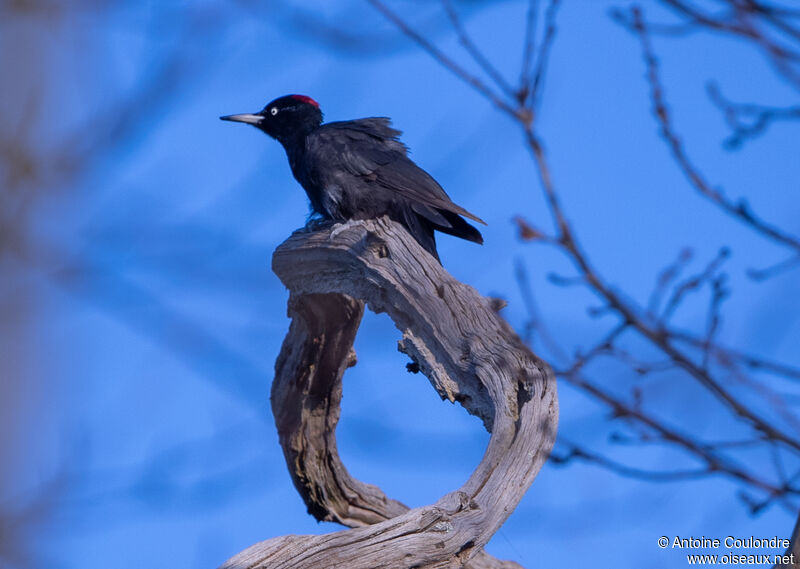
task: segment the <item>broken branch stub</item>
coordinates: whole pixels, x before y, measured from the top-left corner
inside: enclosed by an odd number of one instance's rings
[[[396,223],[385,219],[346,222],[311,233],[298,231],[275,251],[272,268],[290,291],[289,312],[292,322],[276,364],[271,400],[281,444],[292,477],[311,514],[320,520],[335,521],[354,528],[320,536],[284,536],[255,544],[223,564],[222,569],[296,568],[436,568],[509,569],[520,565],[494,559],[482,549],[515,508],[547,458],[555,440],[558,413],[555,378],[548,365],[531,353],[507,323],[493,311],[490,301],[451,276]],[[464,485],[431,505],[412,509],[388,497],[378,488],[352,478],[338,456],[334,431],[339,418],[343,373],[356,362],[352,346],[366,303],[375,313],[386,312],[404,335],[398,345],[429,379],[441,397],[458,403],[481,420],[492,435],[482,461]]]

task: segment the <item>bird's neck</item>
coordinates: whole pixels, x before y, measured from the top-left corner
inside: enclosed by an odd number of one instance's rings
[[[285,151],[292,171],[295,177],[299,180],[302,175],[298,167],[303,161],[308,133],[303,133],[295,132],[288,136],[283,136],[278,138]]]
[[[308,133],[295,131],[297,132],[278,137],[278,140],[284,148],[293,170],[296,162],[305,149],[305,141]]]
[[[305,138],[320,126],[319,120],[308,120],[294,126],[290,131],[280,133],[276,138],[284,147],[288,153],[294,152],[305,147]]]

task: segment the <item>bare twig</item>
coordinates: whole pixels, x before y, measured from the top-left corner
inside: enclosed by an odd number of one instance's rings
[[[536,45],[536,34],[538,22],[538,18],[539,4],[538,0],[529,0],[527,10],[522,62],[519,81],[519,88],[516,95],[519,104],[524,105],[528,98],[531,87],[530,83],[534,52]]]
[[[535,110],[541,97],[541,93],[552,46],[556,35],[556,22],[557,12],[560,5],[560,0],[550,0],[545,16],[545,29],[543,41],[539,49],[532,75],[531,86],[528,105],[531,110]]]
[[[496,68],[484,55],[477,47],[472,40],[464,27],[458,14],[452,4],[451,0],[441,0],[448,17],[459,41],[473,59],[486,74],[493,80],[496,85],[505,95],[513,98],[515,95],[515,91]]]
[[[726,213],[743,223],[766,238],[800,253],[800,239],[784,231],[755,214],[744,198],[735,203],[720,190],[713,188],[689,157],[682,142],[675,133],[666,101],[664,88],[659,77],[659,63],[654,53],[641,9],[635,6],[632,10],[633,28],[638,35],[647,69],[647,75],[654,114],[658,121],[662,138],[666,141],[674,158],[696,191],[719,207]]]
[[[693,256],[692,250],[687,248],[682,250],[675,261],[662,270],[658,277],[656,285],[653,289],[650,296],[647,307],[647,314],[653,320],[657,320],[657,313],[661,304],[663,297],[669,286],[679,275],[685,267],[691,260]]]
[[[703,12],[695,6],[683,0],[663,0],[661,1],[688,19],[690,23],[702,28],[732,35],[743,39],[762,50],[781,75],[796,88],[800,88],[800,75],[796,68],[800,58],[800,51],[793,46],[781,43],[771,37],[754,24],[755,19],[748,17],[750,13],[758,11],[752,9],[754,2],[750,3],[750,8],[743,8],[742,4],[733,0],[723,0],[731,9],[728,17],[714,15]],[[777,17],[776,12],[772,11],[773,16]]]
[[[748,276],[754,280],[758,281],[762,281],[784,272],[791,270],[800,264],[800,255],[796,255],[775,264],[762,269],[749,269],[747,272]]]
[[[709,472],[708,468],[703,468],[676,470],[647,470],[629,466],[595,452],[590,451],[583,447],[568,441],[563,437],[559,437],[558,447],[566,446],[568,450],[563,454],[555,451],[551,454],[550,462],[559,465],[564,465],[573,460],[578,460],[589,463],[595,464],[618,475],[626,477],[657,482],[672,481],[681,481],[689,479],[696,479],[708,476]]]
[[[490,100],[494,106],[513,117],[517,117],[517,110],[504,101],[503,98],[476,76],[466,70],[415,30],[380,0],[366,0],[407,36],[414,41],[440,63],[466,83]]]
[[[710,343],[707,347],[723,365],[735,362],[740,363],[750,369],[767,372],[790,379],[800,380],[800,368],[754,356],[727,346],[720,346],[714,343]],[[706,347],[705,341],[691,335],[687,333],[674,330],[669,330],[670,337],[676,340],[690,344],[696,347]]]
[[[693,437],[663,423],[652,416],[624,402],[588,379],[579,372],[567,374],[559,374],[560,378],[590,394],[597,400],[610,407],[615,417],[633,419],[652,430],[662,442],[674,444],[682,448],[706,465],[708,474],[722,474],[759,489],[771,496],[783,497],[789,495],[800,496],[800,489],[791,486],[787,488],[784,484],[776,485],[743,468],[735,462],[720,455],[709,446],[695,441]]]
[[[712,343],[720,325],[720,308],[722,303],[729,294],[729,290],[725,287],[726,275],[719,275],[712,280],[712,298],[709,304],[707,323],[707,328],[703,353],[703,360],[702,365],[704,369],[708,370],[710,351],[709,347]]]
[[[661,326],[668,322],[676,309],[681,303],[688,293],[694,291],[707,282],[711,282],[720,266],[730,257],[730,250],[724,247],[722,247],[715,258],[707,265],[703,271],[687,279],[674,288],[673,292],[666,304],[664,310],[657,320]]]
[[[782,107],[773,107],[755,104],[734,103],[724,97],[716,83],[710,83],[707,88],[711,101],[721,110],[726,122],[732,131],[723,143],[729,148],[740,148],[744,142],[763,134],[769,126],[778,121],[785,121],[800,120],[800,106]]]
[[[533,345],[533,340],[532,333],[536,333],[541,339],[543,347],[559,362],[564,362],[568,361],[568,357],[555,340],[549,330],[544,324],[539,308],[533,293],[525,267],[521,260],[515,259],[515,277],[528,317],[526,325],[526,333],[524,337],[526,344]]]

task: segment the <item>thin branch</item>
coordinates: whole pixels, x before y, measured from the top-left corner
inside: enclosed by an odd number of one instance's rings
[[[722,387],[719,381],[671,343],[661,327],[651,327],[638,313],[638,309],[631,305],[602,280],[598,273],[593,267],[573,236],[571,228],[563,211],[554,186],[542,144],[532,130],[531,125],[523,125],[527,141],[537,167],[546,200],[559,232],[559,245],[565,251],[585,278],[588,288],[607,302],[609,307],[640,332],[642,336],[693,377],[731,410],[757,430],[800,453],[800,440],[776,427],[757,415],[747,406]]]
[[[604,338],[598,342],[594,346],[584,353],[577,354],[570,368],[563,370],[556,370],[557,375],[561,375],[570,376],[580,371],[597,356],[608,351],[611,347],[616,339],[627,329],[627,323],[623,322],[608,332]]]
[[[659,274],[656,284],[649,298],[647,306],[647,313],[650,318],[655,320],[664,295],[670,285],[680,274],[693,257],[693,253],[691,249],[686,248],[681,251],[675,261],[663,269]]]
[[[714,452],[711,447],[696,442],[689,436],[664,424],[653,417],[631,406],[584,377],[580,372],[568,374],[559,374],[558,377],[590,394],[596,399],[611,408],[615,417],[633,418],[653,431],[664,441],[676,444],[706,464],[709,473],[720,473],[761,490],[772,496],[800,495],[800,489],[783,485],[776,485],[746,470],[735,462]]]
[[[514,264],[515,268],[515,277],[528,317],[525,329],[538,333],[544,348],[559,361],[564,362],[568,361],[568,357],[555,340],[543,322],[538,305],[535,299],[525,266],[520,259],[516,259]],[[532,339],[529,334],[524,340],[526,344],[532,345]]]
[[[546,11],[545,18],[545,31],[543,40],[536,59],[535,67],[533,71],[532,86],[530,91],[528,107],[532,110],[536,109],[541,98],[541,92],[545,75],[556,33],[556,22],[557,12],[560,5],[560,0],[551,0]]]
[[[750,369],[768,372],[777,375],[797,380],[800,380],[800,368],[795,367],[777,362],[773,362],[765,359],[755,357],[745,353],[728,348],[724,348],[711,344],[709,347],[721,362],[725,358],[732,358],[740,362]],[[673,334],[675,338],[689,341],[693,343],[697,340],[681,335]]]
[[[654,113],[660,126],[662,138],[666,141],[674,158],[696,191],[719,207],[726,213],[772,241],[788,247],[800,254],[800,239],[763,220],[752,211],[744,199],[734,202],[724,195],[720,190],[713,188],[690,159],[681,141],[675,133],[672,123],[659,73],[659,63],[654,54],[647,28],[640,8],[635,6],[632,10],[632,17],[634,28],[639,38],[647,70],[647,76]]]
[[[799,254],[770,266],[763,269],[748,269],[747,273],[750,278],[757,281],[762,281],[784,272],[791,270],[800,264],[800,254]]]
[[[532,68],[534,51],[536,46],[536,32],[539,7],[539,0],[529,0],[526,18],[526,23],[523,47],[523,53],[517,98],[520,104],[524,105],[529,95],[531,86],[530,81],[532,74]]]
[[[473,59],[494,82],[498,88],[508,96],[512,98],[516,97],[516,92],[504,78],[496,68],[483,54],[474,43],[465,29],[458,14],[452,4],[451,0],[441,0],[448,17],[459,41]]]
[[[431,42],[415,30],[380,0],[366,0],[403,33],[414,41],[437,61],[467,84],[486,97],[496,107],[514,118],[518,117],[518,111],[508,104],[492,89],[476,76],[470,73],[445,54]]]
[[[782,107],[772,107],[763,105],[735,103],[725,98],[716,84],[710,83],[707,88],[710,99],[721,111],[725,120],[732,132],[724,141],[724,145],[729,148],[740,148],[745,141],[756,137],[764,133],[771,124],[780,121],[800,120],[800,106]]]
[[[677,470],[647,470],[629,466],[594,452],[589,451],[585,448],[564,440],[564,436],[559,438],[558,446],[567,446],[569,450],[564,454],[559,454],[555,451],[551,454],[550,462],[559,465],[563,465],[573,460],[577,460],[594,464],[621,476],[631,478],[656,482],[673,481],[681,481],[706,477],[713,473],[708,467],[704,468]]]
[[[721,319],[720,312],[720,308],[723,301],[728,297],[730,292],[725,286],[725,275],[721,275],[713,279],[712,284],[712,298],[709,307],[707,319],[707,328],[703,354],[703,360],[702,365],[704,369],[708,370],[710,351],[710,347],[719,328]]]
[[[652,34],[657,34],[662,36],[677,37],[684,37],[694,33],[700,32],[702,28],[692,23],[669,24],[654,22],[649,22],[648,28]],[[627,29],[633,29],[633,23],[629,9],[612,8],[609,12],[610,18],[615,22]]]
[[[800,52],[777,42],[765,34],[752,23],[752,18],[735,17],[730,19],[726,19],[701,12],[695,7],[681,0],[661,0],[688,19],[691,23],[703,28],[730,34],[747,40],[752,44],[762,49],[780,74],[796,88],[800,88],[800,75],[795,68],[800,59]],[[738,12],[734,10],[734,16]]]
[[[763,16],[765,20],[776,29],[795,40],[800,40],[800,29],[790,24],[788,20],[791,17],[797,17],[798,11],[783,10],[767,6],[755,0],[745,0],[749,8],[753,11]]]
[[[588,287],[607,302],[610,307],[640,332],[643,336],[686,371],[740,417],[748,422],[754,428],[781,442],[800,453],[800,440],[772,426],[723,388],[718,381],[669,342],[661,328],[653,328],[640,318],[636,307],[632,306],[606,284],[593,267],[573,236],[571,227],[563,210],[553,182],[544,148],[530,123],[522,123],[528,146],[536,165],[544,195],[554,222],[558,230],[558,244],[567,253],[586,280]]]
[[[720,267],[730,256],[730,250],[724,246],[702,272],[687,279],[679,285],[675,287],[671,296],[658,320],[659,323],[662,327],[669,320],[688,293],[692,291],[696,290],[706,282],[711,282],[715,274]]]

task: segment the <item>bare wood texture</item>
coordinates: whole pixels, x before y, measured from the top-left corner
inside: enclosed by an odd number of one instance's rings
[[[789,563],[776,563],[772,569],[800,569],[800,517],[798,517],[791,536],[790,539],[790,544],[783,555],[788,558]]]
[[[274,252],[273,269],[290,291],[289,314],[293,320],[276,365],[272,402],[281,443],[296,487],[317,519],[335,521],[355,528],[321,536],[286,536],[257,543],[226,562],[222,569],[290,568],[505,568],[520,567],[515,563],[495,560],[481,550],[515,508],[547,458],[554,442],[558,415],[555,379],[548,365],[533,355],[484,297],[452,277],[398,225],[385,219],[349,222],[314,232],[297,232]],[[380,489],[351,478],[338,456],[335,439],[343,372],[356,362],[352,344],[366,303],[376,313],[386,312],[403,334],[398,348],[412,358],[442,397],[458,403],[481,419],[492,435],[483,459],[465,484],[429,506],[411,509],[385,496]]]

